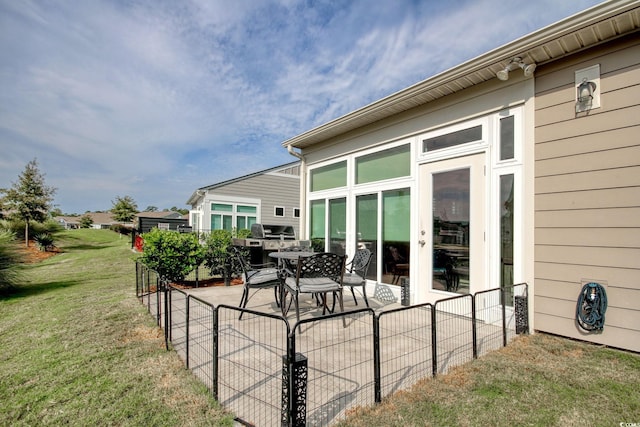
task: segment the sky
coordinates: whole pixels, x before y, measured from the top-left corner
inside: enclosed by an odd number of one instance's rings
[[[282,148],[282,142],[601,2],[592,0],[304,0],[86,0],[0,0],[0,188],[10,188],[34,157],[47,185],[57,189],[53,206],[68,214],[110,210],[117,197],[130,196],[142,211],[150,206],[188,208],[186,202],[195,189],[298,160]]]

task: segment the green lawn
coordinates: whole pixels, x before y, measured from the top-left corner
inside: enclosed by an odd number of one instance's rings
[[[176,353],[165,351],[164,336],[135,297],[135,268],[129,240],[107,230],[73,230],[57,235],[56,243],[64,252],[43,262],[22,266],[20,274],[24,283],[12,296],[0,297],[0,426],[71,425],[138,425],[142,426],[191,425],[232,425],[232,417],[224,413],[199,381],[187,371]]]
[[[398,393],[374,408],[359,410],[342,425],[347,426],[537,426],[618,426],[622,423],[640,423],[640,355],[542,334],[519,337],[508,346],[453,370],[449,374],[422,381],[409,392]]]
[[[73,425],[199,426],[232,424],[232,417],[222,411],[203,385],[187,371],[176,353],[165,350],[162,332],[135,297],[135,269],[129,240],[107,230],[75,230],[59,234],[56,243],[64,252],[40,263],[25,265],[20,272],[24,283],[18,292],[9,297],[0,297],[0,426]],[[640,423],[640,355],[541,334],[516,339],[510,346],[455,369],[449,374],[425,380],[409,391],[396,394],[377,406],[353,411],[343,426],[617,426],[621,423]]]

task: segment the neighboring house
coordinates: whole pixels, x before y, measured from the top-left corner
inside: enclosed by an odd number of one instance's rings
[[[354,254],[356,247],[368,247],[376,254],[369,276],[371,288],[382,283],[399,295],[401,278],[409,277],[411,303],[432,302],[458,294],[472,293],[525,281],[529,285],[529,323],[537,330],[640,352],[640,18],[640,1],[609,1],[572,16],[288,140],[282,145],[301,161],[301,238],[324,239],[326,249]],[[608,294],[605,328],[600,334],[585,332],[576,325],[576,302],[585,282],[601,283]]]
[[[188,225],[188,220],[187,216],[175,211],[159,211],[155,212],[141,212],[136,214],[134,218],[135,229],[139,233],[145,233],[156,227],[161,229],[178,231],[176,230],[183,229]]]
[[[186,203],[191,206],[189,222],[194,231],[208,231],[218,229],[250,229],[252,224],[257,223],[273,225],[288,225],[293,226],[297,236],[299,235],[300,197],[300,162],[294,162],[197,189]]]
[[[57,216],[56,218],[55,216],[55,221],[59,223],[64,229],[76,229],[80,228],[80,217],[78,216]]]
[[[88,216],[93,220],[91,228],[98,229],[109,229],[112,225],[121,224],[131,226],[131,223],[123,223],[115,220],[110,212],[88,212],[79,216],[59,216],[54,219],[66,229],[75,229],[80,228],[80,221],[83,216]]]

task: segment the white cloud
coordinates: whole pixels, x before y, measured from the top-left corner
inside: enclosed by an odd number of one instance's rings
[[[318,0],[311,6],[297,0],[239,0],[234,2],[201,0],[181,2],[151,0],[78,2],[0,1],[0,107],[0,188],[15,180],[29,160],[36,156],[49,184],[59,188],[55,201],[67,212],[110,208],[114,196],[132,195],[141,207],[152,205],[162,207],[181,206],[195,188],[294,160],[280,147],[282,141],[557,20],[592,5],[595,1],[557,2],[552,0],[500,2],[496,0],[440,2],[380,1],[373,8],[368,0],[338,2]]]

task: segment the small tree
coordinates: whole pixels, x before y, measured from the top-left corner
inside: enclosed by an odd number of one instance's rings
[[[37,160],[33,159],[26,166],[23,172],[10,189],[0,189],[0,193],[5,193],[2,203],[5,208],[11,211],[11,217],[25,221],[25,238],[26,246],[29,247],[29,227],[31,222],[43,222],[47,218],[56,189],[45,185],[44,176],[39,170]]]
[[[170,282],[177,282],[183,280],[185,276],[202,263],[204,257],[205,249],[199,241],[196,234],[190,233],[181,233],[155,228],[141,236],[144,238],[144,245],[143,254],[141,260],[147,267],[157,272],[161,279]]]
[[[115,220],[121,222],[131,222],[138,211],[137,205],[133,199],[129,195],[122,198],[120,196],[116,196],[116,200],[112,202],[113,206],[111,212]]]
[[[91,216],[87,214],[84,214],[79,220],[80,229],[81,228],[90,228],[93,224],[93,220]]]

